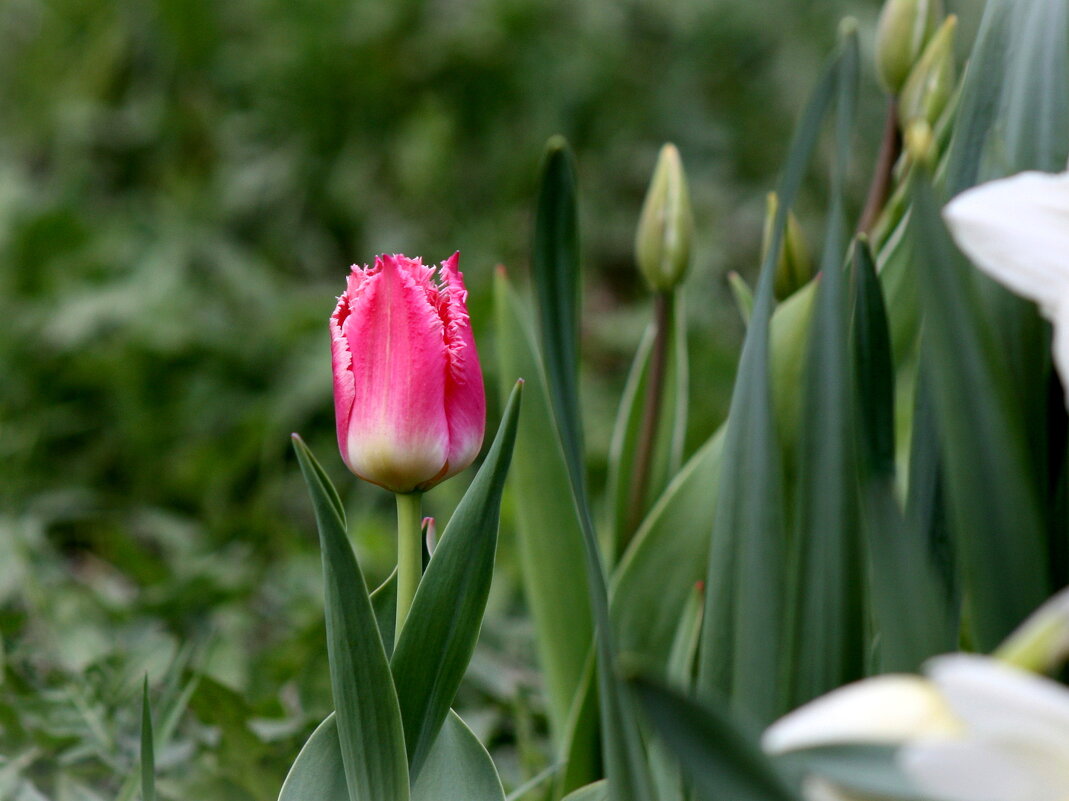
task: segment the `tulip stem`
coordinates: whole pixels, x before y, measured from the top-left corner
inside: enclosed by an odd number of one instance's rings
[[[661,411],[667,367],[670,332],[675,312],[674,295],[670,292],[658,292],[654,297],[654,316],[655,332],[646,379],[646,390],[642,421],[634,459],[630,490],[630,500],[627,518],[627,539],[633,536],[644,516],[652,464],[661,417]],[[626,546],[626,541],[620,544],[621,548]]]
[[[397,542],[398,550],[395,643],[400,636],[418,586],[422,577],[423,557],[421,503],[422,494],[418,492],[396,494],[398,533]]]
[[[898,123],[898,107],[896,97],[889,100],[886,112],[883,135],[868,196],[858,224],[858,233],[869,233],[878,220],[890,193],[892,173],[901,151],[901,134]]]

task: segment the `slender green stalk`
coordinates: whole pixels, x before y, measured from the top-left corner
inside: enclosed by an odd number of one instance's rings
[[[423,548],[422,543],[421,492],[396,493],[398,532],[397,542],[398,552],[395,642],[398,641],[422,575],[422,562]]]
[[[892,190],[892,177],[894,166],[901,152],[902,141],[898,123],[898,108],[897,99],[892,97],[887,105],[883,135],[868,196],[858,224],[858,233],[869,233],[875,226]]]
[[[646,500],[654,451],[658,432],[667,366],[669,337],[675,310],[675,296],[673,292],[659,292],[654,296],[655,337],[648,367],[644,413],[635,456],[630,489],[630,501],[627,518],[627,538],[631,537],[639,526],[646,511]],[[621,549],[627,545],[623,542]]]

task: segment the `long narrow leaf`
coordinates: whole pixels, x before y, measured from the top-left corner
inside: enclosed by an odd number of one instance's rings
[[[350,801],[407,801],[409,794],[408,767],[398,699],[365,581],[348,539],[335,492],[327,477],[303,441],[294,434],[294,446],[302,472],[311,493],[319,530],[323,564],[328,653],[340,748]]]
[[[1010,374],[1002,353],[995,348],[968,275],[942,224],[929,181],[917,180],[914,187],[913,226],[928,282],[924,297],[926,349],[944,454],[944,473],[954,524],[954,541],[964,569],[964,590],[972,613],[970,623],[979,650],[991,650],[1049,594],[1039,511],[1020,418],[1012,412]]]
[[[609,541],[614,545],[614,559],[621,555],[651,508],[680,468],[687,415],[687,393],[688,371],[683,291],[676,291],[665,298],[666,307],[665,320],[668,340],[665,347],[666,361],[662,394],[658,404],[653,447],[648,467],[648,477],[641,497],[637,497],[632,482],[641,429],[647,413],[649,371],[657,324],[653,321],[647,329],[636,353],[621,399],[610,448],[607,499],[609,514]]]
[[[802,429],[799,472],[797,546],[799,557],[796,589],[792,702],[796,705],[863,675],[866,650],[862,542],[858,529],[859,507],[856,479],[855,438],[855,400],[848,344],[848,303],[842,266],[845,257],[843,191],[857,83],[858,59],[856,35],[844,41],[837,77],[835,157],[831,179],[831,206],[828,213],[821,273],[811,335],[805,384],[805,423]]]
[[[774,418],[769,349],[775,258],[781,247],[788,212],[796,196],[825,117],[834,100],[842,56],[840,52],[831,61],[808,104],[793,139],[778,194],[781,199],[772,230],[772,240],[764,260],[741,358],[725,435],[719,494],[713,522],[697,686],[703,695],[724,694],[757,719],[767,723],[786,709],[786,695],[781,691],[786,675],[784,618],[786,613],[786,535],[784,515],[783,467]]]
[[[554,428],[553,418],[528,307],[519,296],[502,269],[495,278],[494,293],[499,377],[525,377],[524,402],[509,480],[516,515],[519,561],[523,576],[524,590],[533,619],[540,666],[543,674],[551,732],[558,748],[562,750],[571,706],[582,679],[593,635],[593,630],[584,561],[582,534],[571,492],[568,472],[559,440],[546,434]],[[502,395],[511,388],[511,378],[502,378]]]
[[[514,386],[494,441],[481,468],[453,514],[432,557],[412,603],[411,612],[396,645],[391,663],[404,728],[412,780],[416,779],[446,717],[476,645],[491,584],[496,551],[501,498],[516,436],[522,381]]]
[[[141,779],[142,801],[156,801],[155,774],[154,738],[151,711],[148,695],[148,682],[146,677],[143,684],[142,703],[141,744],[140,758],[141,766]]]
[[[693,783],[698,801],[797,801],[797,797],[790,791],[772,763],[754,742],[735,726],[725,712],[706,704],[700,704],[647,677],[636,677],[633,682],[642,706],[657,733],[679,761],[684,773]]]
[[[956,647],[955,623],[926,538],[927,528],[904,517],[895,494],[894,379],[889,329],[879,281],[866,241],[855,242],[854,261],[854,309],[852,332],[857,385],[863,519],[869,549],[874,615],[879,636],[880,671],[917,671],[924,659]]]
[[[542,344],[555,427],[563,449],[571,489],[583,537],[585,567],[595,627],[596,659],[604,758],[613,796],[619,801],[646,801],[652,797],[652,786],[635,714],[634,701],[615,670],[616,652],[613,641],[604,568],[585,488],[582,435],[578,399],[578,301],[579,271],[575,174],[571,156],[563,140],[555,137],[547,147],[535,229],[533,255],[535,285],[539,301]]]

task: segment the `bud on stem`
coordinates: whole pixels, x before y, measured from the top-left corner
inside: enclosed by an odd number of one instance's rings
[[[774,282],[774,291],[776,298],[782,300],[789,296],[810,281],[814,273],[813,262],[801,228],[793,212],[788,211],[786,227],[777,259]],[[775,192],[770,192],[766,198],[766,215],[764,224],[762,246],[762,260],[766,257],[771,243],[773,227],[778,209],[778,197]]]
[[[942,0],[886,0],[877,25],[875,51],[877,74],[884,87],[893,95],[899,94],[909,75],[943,16]]]
[[[661,150],[644,203],[636,235],[635,249],[637,263],[650,288],[658,292],[669,292],[684,279],[689,264],[693,232],[693,219],[689,192],[678,150],[673,144],[665,144]]]
[[[954,54],[954,39],[957,17],[951,14],[928,44],[919,60],[913,68],[901,91],[898,110],[900,123],[904,131],[914,120],[921,119],[934,127],[953,92],[957,76]]]

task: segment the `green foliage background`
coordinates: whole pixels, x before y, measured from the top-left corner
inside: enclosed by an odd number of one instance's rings
[[[867,45],[877,5],[859,0],[683,0],[678,3],[539,0],[233,0],[6,0],[0,3],[0,650],[0,798],[98,799],[134,792],[141,675],[148,671],[158,718],[174,710],[170,737],[157,752],[162,797],[272,800],[303,737],[330,707],[317,544],[310,508],[289,448],[289,431],[305,434],[344,494],[368,576],[383,578],[392,560],[392,499],[349,478],[334,456],[326,319],[349,264],[395,250],[437,261],[460,249],[484,365],[491,369],[490,280],[496,263],[525,274],[538,160],[548,135],[565,133],[579,156],[585,266],[584,391],[595,488],[601,486],[614,408],[647,312],[645,292],[631,262],[632,231],[658,146],[668,139],[680,146],[694,196],[698,240],[690,290],[692,399],[688,454],[723,418],[742,329],[723,280],[727,270],[755,273],[764,205],[801,102],[845,12],[859,17]],[[529,629],[517,587],[507,509],[498,574],[483,636],[459,703],[513,786],[545,766],[543,715]],[[880,99],[868,76],[858,163],[869,164],[879,129]],[[462,491],[460,479],[429,495],[430,511],[444,518]],[[803,222],[819,201],[823,190],[811,185],[799,208]],[[854,203],[868,175],[851,176]],[[966,22],[980,3],[962,0]]]

